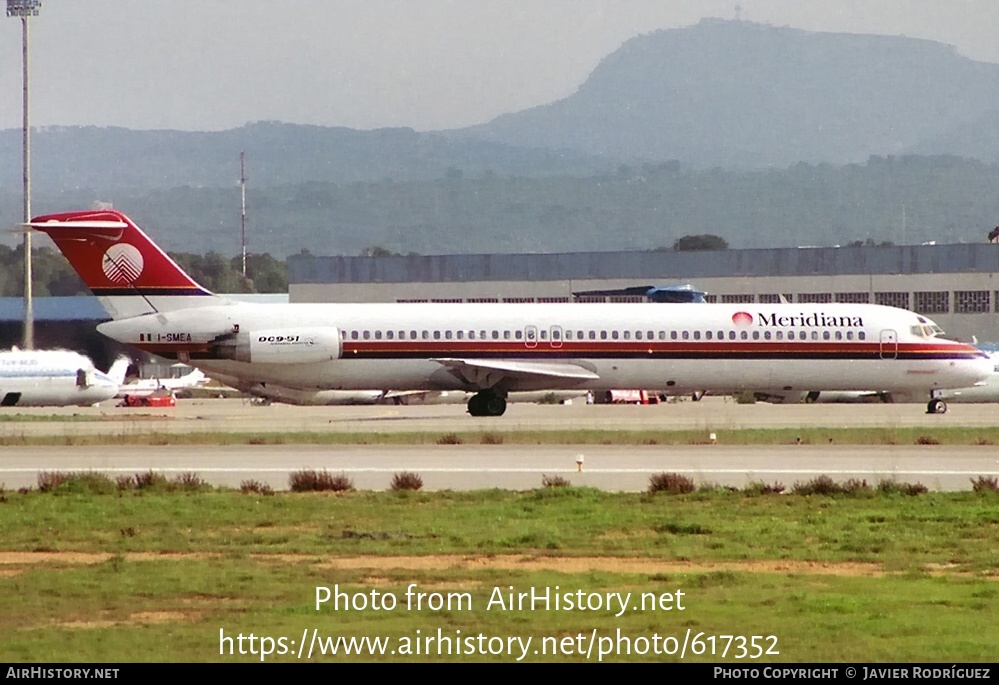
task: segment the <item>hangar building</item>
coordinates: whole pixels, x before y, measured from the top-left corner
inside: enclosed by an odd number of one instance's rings
[[[290,302],[548,302],[648,301],[643,295],[632,292],[637,285],[662,286],[687,282],[705,293],[709,302],[764,304],[782,301],[806,303],[843,302],[885,304],[923,313],[944,328],[950,338],[999,342],[999,243],[873,247],[786,248],[687,252],[666,251],[363,257],[295,255],[288,260]],[[621,290],[616,294],[592,294],[594,290]]]

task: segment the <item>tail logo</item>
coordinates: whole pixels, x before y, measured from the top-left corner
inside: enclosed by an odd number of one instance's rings
[[[142,255],[137,248],[129,244],[119,243],[111,246],[105,253],[102,262],[102,268],[109,281],[120,284],[127,284],[135,282],[142,273],[144,262]]]

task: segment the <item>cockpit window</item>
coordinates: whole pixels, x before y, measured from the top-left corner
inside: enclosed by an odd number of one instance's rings
[[[910,326],[910,331],[912,335],[926,338],[930,338],[940,336],[944,336],[944,330],[937,325],[927,320],[922,317],[918,317],[921,325],[916,325]]]

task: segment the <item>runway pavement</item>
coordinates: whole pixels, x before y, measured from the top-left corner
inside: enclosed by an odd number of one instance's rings
[[[0,436],[23,435],[56,435],[212,432],[275,432],[302,431],[377,432],[559,430],[615,430],[702,429],[707,432],[730,429],[815,427],[990,426],[999,422],[999,406],[992,404],[954,404],[945,415],[927,415],[923,404],[801,404],[776,405],[763,403],[741,405],[728,398],[708,397],[699,402],[687,401],[648,405],[557,405],[511,404],[502,417],[471,417],[462,405],[397,406],[393,405],[301,407],[277,404],[261,406],[237,399],[179,400],[175,408],[119,408],[114,406],[51,408],[0,408]],[[3,421],[4,416],[60,416],[66,421]]]
[[[35,486],[39,471],[100,470],[113,476],[155,469],[170,475],[193,471],[214,485],[236,486],[252,478],[286,490],[290,473],[307,467],[350,475],[359,489],[387,489],[393,474],[405,470],[421,473],[425,490],[490,488],[529,489],[541,486],[542,475],[559,475],[574,483],[614,491],[643,491],[652,473],[674,471],[688,474],[698,482],[741,487],[752,481],[780,482],[788,486],[825,474],[838,481],[865,479],[874,486],[883,479],[923,484],[934,490],[969,490],[972,478],[999,473],[999,452],[994,446],[833,446],[634,445],[542,446],[506,445],[320,446],[310,445],[181,447],[167,444],[147,446],[4,447],[0,459],[0,482],[8,488]],[[945,415],[927,415],[919,404],[813,405],[740,405],[719,397],[701,400],[645,406],[584,405],[511,405],[504,417],[478,418],[467,415],[463,406],[294,407],[285,405],[258,406],[239,400],[180,400],[176,408],[154,410],[114,408],[4,409],[4,415],[55,416],[65,420],[0,421],[0,436],[47,435],[57,437],[98,433],[113,435],[157,434],[168,444],[170,434],[192,432],[340,431],[345,432],[416,431],[420,432],[540,430],[565,429],[644,430],[688,428],[723,434],[724,430],[755,427],[864,426],[994,426],[995,405],[955,405]],[[576,463],[583,454],[582,472]]]
[[[933,490],[971,490],[971,480],[981,475],[999,473],[999,454],[994,447],[884,446],[739,446],[705,445],[675,446],[641,445],[540,446],[524,445],[319,446],[307,445],[184,446],[5,447],[0,462],[0,482],[10,489],[35,486],[40,471],[101,471],[113,477],[157,470],[172,478],[184,472],[195,472],[212,485],[237,487],[245,480],[255,479],[276,489],[288,489],[290,473],[307,468],[347,474],[359,489],[387,489],[395,472],[412,471],[422,475],[425,490],[458,490],[492,488],[523,490],[541,487],[543,476],[560,476],[577,485],[612,491],[642,491],[648,488],[650,474],[676,471],[690,476],[699,484],[717,484],[741,488],[754,480],[791,486],[826,474],[839,483],[852,478],[866,480],[873,487],[883,480],[922,484]],[[578,464],[579,455],[584,456],[581,470]]]

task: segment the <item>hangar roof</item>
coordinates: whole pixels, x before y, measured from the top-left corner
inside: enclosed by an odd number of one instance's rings
[[[869,247],[816,247],[684,252],[667,251],[617,252],[578,252],[538,254],[500,254],[368,257],[295,255],[288,259],[289,283],[379,283],[490,281],[539,281],[577,279],[630,279],[683,280],[714,277],[755,277],[863,274],[903,274],[999,272],[999,244],[966,244]]]

